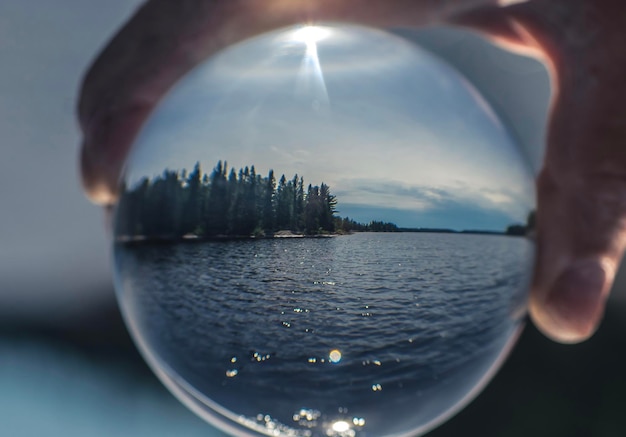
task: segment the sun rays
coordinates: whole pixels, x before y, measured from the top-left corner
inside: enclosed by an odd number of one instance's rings
[[[306,48],[299,72],[296,92],[301,97],[308,99],[313,99],[311,103],[314,109],[319,110],[327,107],[329,103],[329,99],[326,85],[320,63],[318,52],[318,42],[324,39],[330,35],[332,30],[327,27],[313,26],[309,25],[298,28],[294,31],[291,37],[293,41],[305,44]]]

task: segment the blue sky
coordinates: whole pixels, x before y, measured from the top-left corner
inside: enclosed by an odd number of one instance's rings
[[[449,227],[457,229],[503,229],[508,223],[524,221],[534,202],[531,176],[513,140],[484,99],[455,70],[419,47],[388,33],[359,27],[333,26],[310,29],[299,27],[275,32],[232,46],[195,69],[169,93],[141,132],[126,171],[131,183],[143,176],[159,175],[164,168],[189,169],[199,160],[208,173],[219,159],[237,168],[254,164],[258,173],[266,175],[270,168],[285,176],[302,175],[307,183],[327,183],[338,197],[341,216],[349,215],[360,221],[387,220],[408,227]]]

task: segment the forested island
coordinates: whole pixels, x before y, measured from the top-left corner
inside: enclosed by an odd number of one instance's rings
[[[198,162],[190,173],[165,169],[162,175],[151,178],[144,177],[132,187],[123,187],[118,208],[116,231],[117,235],[127,237],[140,236],[147,239],[261,237],[272,236],[279,231],[281,236],[292,235],[318,236],[357,231],[393,232],[399,230],[395,224],[379,221],[372,221],[366,224],[337,216],[337,200],[325,183],[319,185],[305,184],[304,178],[296,174],[289,181],[283,174],[277,181],[273,169],[264,177],[256,173],[254,165],[237,170],[228,168],[227,162],[219,161],[210,174],[204,174]]]
[[[210,174],[203,173],[200,163],[196,163],[191,172],[165,169],[161,175],[152,178],[144,177],[131,187],[122,186],[117,216],[116,233],[119,239],[165,240],[250,238],[298,236],[325,236],[355,232],[419,232],[501,234],[522,236],[527,234],[534,216],[532,212],[526,225],[511,225],[504,231],[459,231],[447,229],[413,228],[400,228],[394,223],[373,220],[367,223],[360,223],[350,218],[337,216],[337,199],[324,182],[318,185],[306,184],[302,176],[295,175],[288,180],[283,173],[277,182],[273,169],[265,176],[258,175],[254,165],[229,170],[226,162],[218,161]]]

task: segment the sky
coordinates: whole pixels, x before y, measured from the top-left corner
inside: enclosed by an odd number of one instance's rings
[[[248,40],[229,48],[199,66],[175,86],[163,100],[138,137],[126,170],[130,185],[142,177],[159,175],[165,169],[191,169],[197,160],[208,174],[220,159],[236,169],[252,165],[264,176],[271,169],[290,178],[297,173],[309,184],[327,183],[338,200],[339,214],[364,222],[375,220],[391,221],[402,227],[443,227],[457,229],[502,230],[511,223],[524,222],[534,203],[531,174],[512,137],[486,101],[455,69],[417,46],[390,33],[354,26],[316,26],[285,29]]]

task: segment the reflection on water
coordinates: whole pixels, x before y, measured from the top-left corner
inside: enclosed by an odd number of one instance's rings
[[[283,435],[392,435],[414,429],[438,417],[468,393],[490,367],[518,326],[533,246],[525,239],[502,236],[408,233],[359,233],[329,238],[292,238],[168,244],[117,244],[115,250],[123,307],[141,341],[170,376],[193,388],[198,399],[208,398],[242,419],[245,424],[271,435],[278,428]]]

